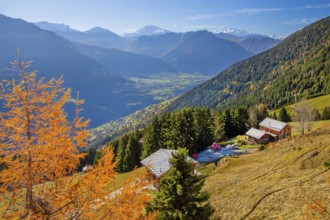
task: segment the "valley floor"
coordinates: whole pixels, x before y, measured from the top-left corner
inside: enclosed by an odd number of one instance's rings
[[[215,209],[215,219],[308,219],[308,216],[312,216],[312,219],[324,219],[324,217],[310,207],[318,203],[325,205],[330,214],[330,126],[326,126],[304,136],[295,136],[270,145],[265,150],[235,158],[230,158],[224,165],[217,168],[210,173],[205,182],[205,189],[211,194],[211,203]]]

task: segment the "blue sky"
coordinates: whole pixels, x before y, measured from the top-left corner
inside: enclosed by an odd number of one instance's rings
[[[183,32],[203,29],[207,29],[211,31],[221,30],[225,27],[230,27],[245,30],[249,32],[270,35],[274,34],[283,37],[290,34],[315,21],[330,15],[330,0],[226,0],[131,0],[38,0],[0,0],[0,13],[15,18],[21,18],[30,22],[47,21],[54,23],[64,23],[75,29],[82,30],[86,30],[96,26],[101,26],[119,34],[132,31],[143,26],[151,24],[156,25],[169,30]]]

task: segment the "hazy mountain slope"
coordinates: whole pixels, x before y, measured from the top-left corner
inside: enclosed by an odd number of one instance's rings
[[[268,37],[260,37],[256,38],[250,37],[251,38],[246,38],[241,41],[237,42],[248,51],[249,51],[255,54],[258,54],[274,47],[280,43],[282,41],[280,40]]]
[[[102,64],[112,70],[123,75],[128,76],[147,76],[151,74],[167,72],[176,73],[176,70],[162,60],[157,58],[152,58],[144,55],[123,51],[116,49],[109,49],[91,46],[88,46],[80,44],[76,44],[84,53]]]
[[[80,90],[80,97],[86,100],[84,107],[83,115],[92,120],[91,125],[93,127],[104,123],[112,119],[115,119],[153,103],[152,98],[139,93],[135,88],[133,83],[111,72],[104,66],[87,56],[80,53],[71,42],[49,31],[42,30],[36,26],[19,19],[13,19],[0,14],[0,28],[3,32],[0,36],[0,64],[7,68],[11,66],[8,62],[17,59],[16,48],[20,48],[23,60],[33,60],[35,64],[29,69],[34,70],[38,70],[38,76],[48,79],[62,75],[65,82],[64,85],[71,88],[73,96]]]
[[[295,96],[299,97],[312,95],[322,93],[330,93],[330,18],[327,17],[293,34],[287,38],[277,46],[265,52],[243,61],[234,65],[222,72],[214,78],[204,83],[180,97],[170,107],[170,109],[180,108],[184,106],[200,106],[200,105],[212,107],[220,106],[221,107],[242,105],[249,106],[262,102],[268,105],[271,109],[293,101]]]
[[[165,33],[165,34],[153,36],[142,36],[133,41],[128,48],[129,51],[146,55],[153,57],[160,57],[167,51],[178,44],[183,40],[185,39],[184,34],[172,33]]]
[[[205,74],[211,74],[213,75],[229,66],[234,63],[241,60],[253,55],[237,44],[233,42],[223,39],[217,37],[213,34],[209,32],[205,31],[199,31],[194,33],[186,40],[181,43],[165,54],[161,58],[169,63],[176,69],[181,72],[197,72]]]
[[[277,45],[281,42],[281,40],[261,35],[252,35],[238,36],[230,34],[224,33],[219,33],[215,35],[220,38],[232,41],[237,43],[243,47],[248,51],[254,54],[257,54],[265,51],[272,48]]]
[[[210,173],[206,179],[204,188],[209,192],[211,196],[210,201],[215,210],[214,218],[226,220],[237,219],[308,219],[308,214],[310,214],[316,219],[324,219],[320,214],[310,208],[309,204],[315,205],[314,200],[329,208],[330,188],[329,182],[330,178],[330,128],[328,126],[319,129],[305,136],[298,136],[280,141],[267,147],[266,150],[247,155],[243,155],[238,158],[226,158],[226,163],[220,166]]]
[[[96,27],[89,30],[83,32],[72,29],[67,25],[61,24],[55,24],[47,22],[37,22],[34,24],[42,29],[51,31],[65,38],[78,43],[108,48],[125,48],[128,42],[126,39],[106,29],[100,27]]]

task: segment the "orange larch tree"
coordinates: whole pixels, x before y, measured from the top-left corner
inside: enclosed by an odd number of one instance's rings
[[[30,62],[24,63],[19,60],[12,63],[20,71],[20,79],[18,83],[14,80],[5,82],[1,84],[0,100],[4,103],[4,111],[0,113],[0,218],[12,218],[75,219],[83,218],[104,219],[133,219],[140,218],[144,213],[144,204],[150,199],[144,188],[148,183],[144,181],[132,182],[127,184],[121,189],[114,192],[111,186],[115,177],[114,169],[115,165],[112,161],[113,155],[110,150],[102,150],[103,157],[99,161],[94,170],[84,175],[80,174],[75,174],[80,160],[84,155],[79,150],[87,145],[88,132],[87,128],[88,122],[78,117],[80,106],[83,102],[79,98],[74,101],[76,108],[76,116],[72,122],[67,121],[67,115],[62,106],[70,100],[70,90],[62,87],[63,82],[61,78],[57,80],[53,79],[45,83],[43,79],[36,81],[36,72],[26,73],[25,69],[30,66]]]

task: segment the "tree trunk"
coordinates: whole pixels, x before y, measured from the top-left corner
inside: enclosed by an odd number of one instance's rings
[[[30,149],[28,152],[28,161],[27,180],[26,203],[26,208],[28,211],[29,215],[31,214],[33,210],[32,211],[33,205],[33,194],[32,173],[32,154]]]

